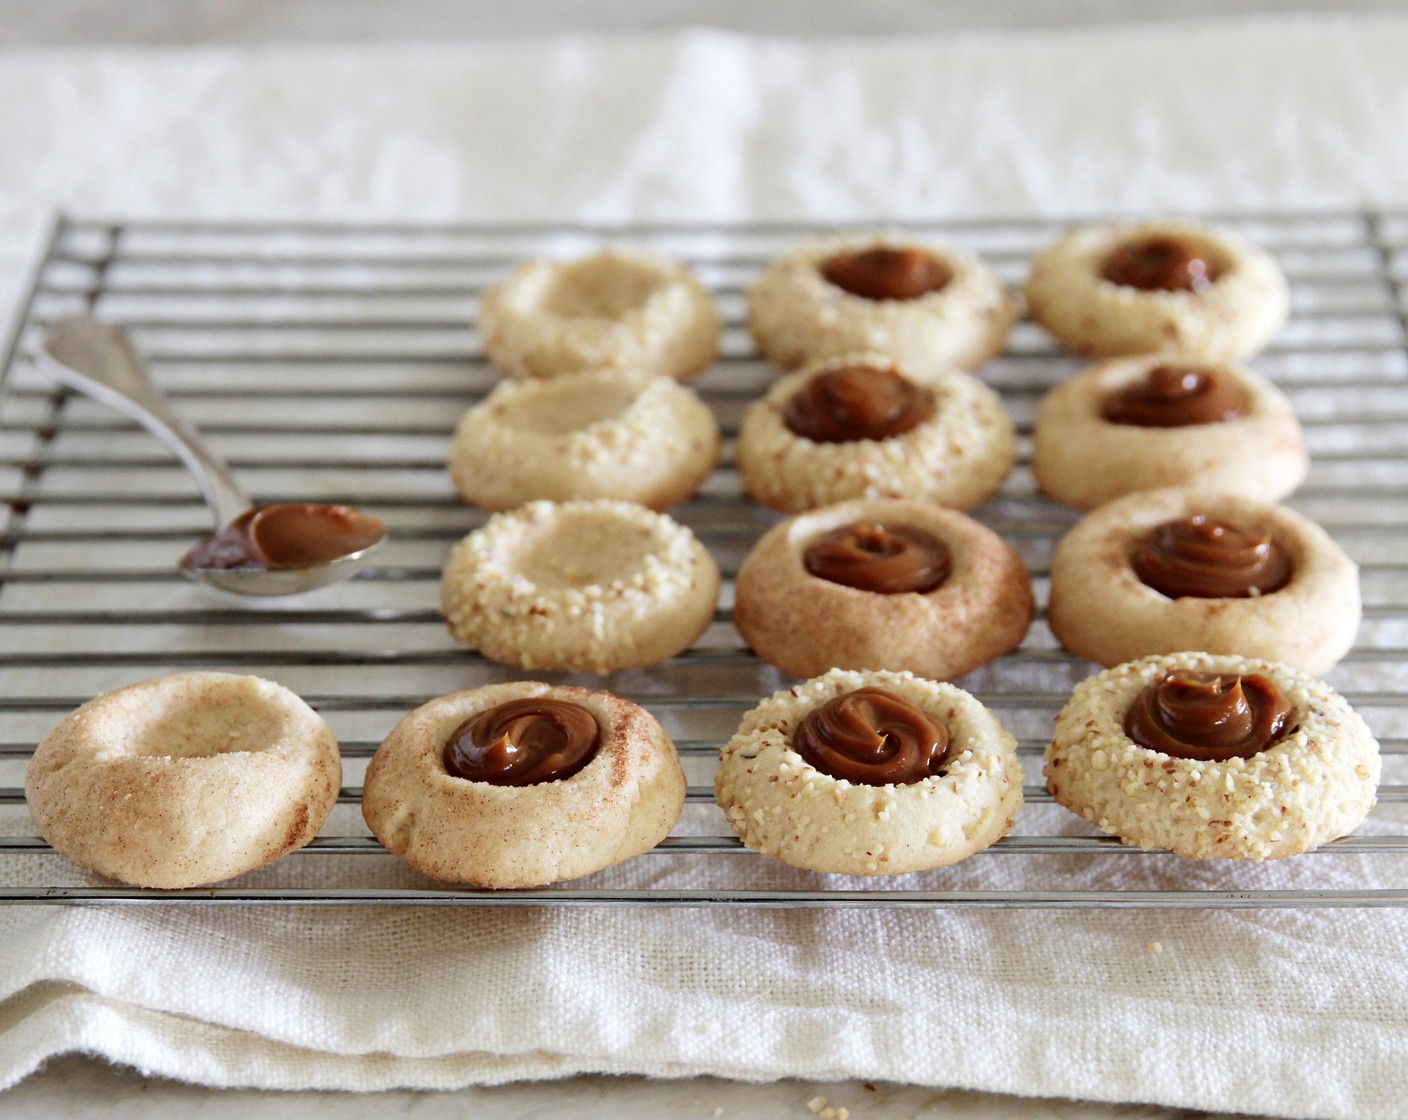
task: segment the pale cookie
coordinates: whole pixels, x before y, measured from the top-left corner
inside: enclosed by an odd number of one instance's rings
[[[636,371],[683,380],[696,375],[715,360],[722,328],[719,313],[705,290],[681,265],[654,254],[613,248],[576,261],[530,261],[519,266],[508,279],[483,293],[479,314],[479,331],[488,361],[510,376],[547,377],[589,369],[607,368],[630,372]]]
[[[1147,655],[1195,649],[1282,661],[1314,674],[1327,673],[1353,645],[1361,613],[1357,566],[1322,528],[1289,508],[1207,491],[1172,489],[1134,493],[1103,505],[1085,517],[1058,544],[1052,560],[1049,617],[1051,631],[1069,652],[1109,666]],[[1130,562],[1135,547],[1160,525],[1195,516],[1230,523],[1271,539],[1289,560],[1289,580],[1278,590],[1246,597],[1171,597],[1144,583]]]
[[[1162,849],[1195,859],[1268,860],[1305,852],[1354,830],[1374,805],[1380,772],[1379,746],[1361,717],[1331,687],[1288,665],[1233,656],[1185,652],[1147,658],[1106,670],[1080,683],[1056,720],[1054,738],[1047,749],[1045,771],[1048,788],[1059,803],[1125,843],[1147,849]],[[1137,744],[1125,731],[1126,717],[1141,691],[1175,668],[1210,674],[1258,674],[1272,681],[1297,710],[1282,736],[1250,757],[1203,760],[1172,755]]]
[[[437,698],[409,713],[387,736],[367,769],[362,804],[366,822],[383,846],[430,877],[487,888],[529,888],[586,875],[650,850],[668,834],[680,815],[686,792],[685,778],[672,742],[653,716],[637,705],[606,692],[517,681]],[[599,728],[599,746],[591,760],[570,776],[526,785],[505,785],[453,776],[447,769],[444,748],[463,722],[499,705],[524,698],[545,698],[577,705],[589,711]]]
[[[1275,501],[1293,492],[1306,477],[1308,458],[1299,421],[1286,397],[1269,381],[1240,365],[1183,355],[1149,355],[1108,360],[1082,371],[1055,386],[1043,399],[1036,418],[1032,470],[1041,488],[1057,500],[1082,510],[1134,491],[1180,486],[1234,493],[1266,501]],[[1165,427],[1113,421],[1104,411],[1122,396],[1146,386],[1150,376],[1180,374],[1216,384],[1221,396],[1236,400],[1238,414],[1232,418]],[[1170,391],[1164,409],[1177,409],[1181,402]]]
[[[849,354],[813,364],[777,382],[763,399],[747,408],[736,447],[737,466],[746,491],[765,506],[791,513],[854,498],[907,498],[934,502],[965,511],[994,495],[1015,466],[1016,432],[997,395],[974,377],[957,371],[937,373],[921,384],[908,376],[908,370],[880,354]],[[895,373],[915,387],[931,411],[929,417],[903,433],[885,438],[858,438],[837,442],[819,442],[795,433],[785,421],[792,399],[815,379],[833,371],[865,369]]]
[[[740,633],[758,655],[795,677],[814,677],[831,668],[907,670],[932,679],[953,679],[1019,646],[1035,613],[1031,582],[1020,556],[995,533],[963,514],[930,503],[879,499],[844,502],[795,517],[771,529],[754,548],[737,573],[733,619]],[[824,549],[830,534],[859,525],[861,537],[850,535],[844,543],[848,563],[842,571],[831,570]],[[928,542],[904,539],[907,530],[918,530],[939,542],[938,559],[911,556]],[[943,581],[928,591],[925,563],[942,567]],[[921,590],[882,590],[887,579],[890,585],[919,586]],[[871,587],[858,587],[824,577],[826,573]],[[874,526],[901,530],[875,535]]]
[[[1015,316],[1014,306],[993,271],[977,257],[954,248],[883,233],[851,233],[819,236],[803,242],[768,265],[748,295],[748,325],[761,350],[771,360],[787,369],[861,350],[883,353],[922,380],[955,369],[973,369],[1002,350]],[[828,270],[840,280],[832,262],[858,258],[866,260],[866,254],[880,257],[881,271],[871,267],[859,280],[911,280],[916,267],[927,271],[938,286],[926,291],[923,281],[886,299],[863,282],[849,284],[873,295],[861,294],[828,279]],[[895,276],[896,269],[911,275]]]
[[[1286,281],[1274,259],[1242,237],[1227,230],[1190,221],[1149,221],[1077,227],[1036,257],[1025,287],[1029,315],[1069,349],[1080,354],[1117,355],[1171,350],[1221,359],[1240,359],[1261,350],[1285,323],[1290,305]],[[1141,284],[1184,283],[1186,288],[1140,287],[1106,278],[1115,254],[1143,245],[1152,247],[1142,266]],[[1161,280],[1156,265],[1175,264],[1181,255],[1201,262],[1206,268],[1176,269],[1180,279]]]
[[[599,370],[542,380],[503,382],[459,421],[451,446],[448,466],[454,486],[466,500],[489,510],[508,510],[533,500],[617,498],[663,511],[681,503],[700,486],[717,462],[721,436],[712,412],[692,390],[666,379]]]
[[[292,691],[257,677],[195,671],[147,680],[96,697],[69,714],[40,742],[26,771],[25,796],[39,832],[56,850],[81,867],[135,886],[174,889],[218,882],[271,863],[312,840],[335,804],[341,783],[340,753],[330,727]]]
[[[601,500],[560,503],[536,501],[511,512],[497,514],[453,549],[442,580],[442,608],[453,635],[495,661],[526,668],[604,673],[658,663],[688,648],[712,622],[720,584],[717,565],[691,532],[667,517],[629,503]]]
[[[835,671],[775,694],[746,714],[739,729],[724,747],[715,782],[717,800],[745,845],[797,867],[815,871],[859,875],[892,875],[952,864],[997,841],[1010,830],[1022,801],[1022,775],[1013,738],[974,697],[953,685],[923,680],[908,673]],[[834,698],[867,687],[879,688],[902,698],[947,730],[950,751],[941,772],[907,784],[869,785],[834,777],[804,760],[793,740],[808,714]]]

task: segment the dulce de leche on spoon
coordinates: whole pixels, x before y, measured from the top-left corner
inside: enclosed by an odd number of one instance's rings
[[[237,516],[212,536],[192,547],[181,560],[181,567],[201,570],[274,569],[327,563],[362,552],[380,542],[386,533],[383,521],[343,504],[282,503],[252,508]]]

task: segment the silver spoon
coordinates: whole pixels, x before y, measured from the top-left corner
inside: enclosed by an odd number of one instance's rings
[[[130,417],[170,446],[193,474],[214,517],[217,532],[254,508],[224,463],[203,444],[196,431],[177,414],[150,379],[143,362],[121,326],[80,317],[61,319],[45,333],[37,365],[56,381],[89,396]],[[184,575],[230,592],[251,596],[284,596],[312,590],[348,577],[361,569],[385,540],[385,532],[370,544],[332,559],[278,566],[225,568],[191,565],[189,555],[179,566]]]

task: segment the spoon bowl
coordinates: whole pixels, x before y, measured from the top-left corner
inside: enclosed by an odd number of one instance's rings
[[[287,565],[265,568],[202,568],[190,566],[183,560],[178,565],[179,570],[190,579],[236,594],[257,597],[272,597],[292,595],[314,590],[350,577],[363,568],[385,542],[384,536],[381,541],[360,550],[332,560],[300,565]]]
[[[150,379],[146,367],[121,326],[75,316],[55,322],[45,334],[36,365],[56,381],[103,403],[136,421],[172,448],[196,479],[213,516],[217,533],[254,507],[224,463],[203,442],[194,428],[178,415]],[[313,590],[349,577],[361,570],[385,541],[384,527],[378,538],[354,551],[316,562],[232,567],[197,566],[185,558],[177,567],[187,577],[238,595],[265,597],[287,596]]]

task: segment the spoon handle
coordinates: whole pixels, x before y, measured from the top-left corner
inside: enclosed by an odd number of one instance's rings
[[[56,322],[45,334],[37,366],[58,382],[95,399],[133,419],[172,448],[195,477],[215,520],[218,529],[252,506],[224,463],[204,445],[195,429],[178,416],[148,376],[145,366],[122,327],[77,316]]]

